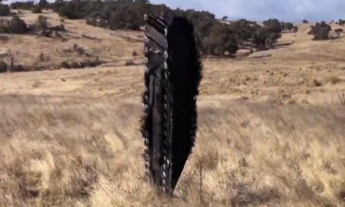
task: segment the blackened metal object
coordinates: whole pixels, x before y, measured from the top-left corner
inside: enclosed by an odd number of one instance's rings
[[[144,47],[146,62],[144,79],[145,83],[145,90],[143,96],[143,102],[145,107],[141,130],[143,136],[145,141],[145,163],[147,175],[156,186],[160,188],[166,193],[172,195],[175,188],[180,177],[186,162],[194,146],[197,128],[197,113],[196,98],[198,94],[198,89],[202,76],[202,67],[195,42],[193,25],[187,19],[177,16],[172,16],[169,18],[147,14],[145,16],[145,45]]]

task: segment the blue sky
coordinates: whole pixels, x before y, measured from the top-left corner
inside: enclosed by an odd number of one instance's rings
[[[328,21],[332,20],[345,19],[345,0],[150,0],[151,3],[155,4],[159,4],[163,3],[172,8],[181,7],[179,8],[184,9],[207,10],[217,15],[217,17],[221,17],[225,15],[232,19],[244,18],[259,21],[271,18],[277,18],[283,21],[301,22],[304,18],[310,21],[319,21],[323,20]]]
[[[277,18],[282,21],[301,22],[304,18],[311,22],[337,20],[340,18],[345,20],[345,0],[150,0],[151,3],[156,4],[165,4],[173,9],[179,7],[183,9],[207,10],[215,14],[219,18],[225,15],[233,20],[236,19],[245,18],[251,20],[262,21],[271,18]],[[17,1],[26,1],[24,0],[8,0],[8,2]],[[47,0],[51,2],[55,0]],[[37,2],[40,0],[34,0]]]

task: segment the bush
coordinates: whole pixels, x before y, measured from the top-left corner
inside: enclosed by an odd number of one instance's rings
[[[345,20],[339,19],[339,20],[338,24],[342,26],[345,25]]]
[[[213,55],[222,56],[227,52],[231,54],[233,54],[237,52],[238,48],[236,37],[236,35],[234,31],[228,25],[220,23],[215,23],[210,29],[210,30],[209,34],[205,37],[204,36],[203,46],[206,48],[207,54]]]
[[[335,30],[334,30],[337,35],[337,37],[339,37],[341,32],[342,34],[344,31],[344,30],[340,28]]]
[[[325,40],[329,39],[329,34],[331,30],[331,26],[327,24],[323,21],[320,23],[316,23],[314,27],[313,25],[310,32],[307,33],[310,34],[314,35],[313,41],[314,40]]]
[[[280,38],[281,38],[281,34],[273,32],[268,28],[266,27],[262,27],[255,31],[254,35],[253,36],[253,42],[257,47],[258,50],[262,50],[266,48],[267,47],[272,48],[274,43]]]
[[[3,33],[7,33],[22,34],[28,31],[28,28],[26,24],[23,20],[16,16],[14,16],[10,21],[6,20],[0,21],[0,32]]]
[[[0,2],[0,16],[8,16],[10,13],[10,7],[7,5],[1,4]]]
[[[70,67],[70,65],[65,61],[63,61],[60,66],[60,68],[62,68],[69,69]]]
[[[10,4],[10,7],[13,9],[30,10],[33,8],[34,8],[35,4],[34,6],[34,1],[28,1],[26,2],[15,2]]]
[[[95,67],[103,63],[97,58],[98,59],[92,60],[88,60],[81,62],[81,66],[84,68],[87,67]]]
[[[7,63],[3,61],[0,61],[0,73],[3,73],[7,72]]]
[[[263,22],[264,25],[270,32],[279,33],[282,31],[281,26],[281,24],[278,19],[270,19]]]
[[[47,1],[48,0],[40,0],[38,4],[39,7],[42,8],[49,8],[50,5],[49,4]]]
[[[344,30],[341,28],[333,30],[337,33],[342,33]]]
[[[59,16],[65,17],[69,19],[80,19],[81,17],[79,14],[72,9],[67,7],[63,7],[64,8],[60,8],[58,11]]]
[[[39,6],[35,6],[31,9],[32,13],[42,13],[41,7]]]
[[[240,19],[240,20],[234,22],[230,24],[230,28],[234,31],[236,31],[237,36],[236,37],[237,40],[240,44],[245,42],[252,37],[257,28],[255,27],[259,26],[255,24],[253,25],[248,21],[244,19]]]
[[[282,22],[281,25],[281,29],[284,30],[291,30],[289,31],[293,30],[294,25],[292,23],[288,22],[286,23]]]
[[[10,21],[10,27],[11,33],[17,34],[21,34],[25,33],[28,29],[26,24],[23,20],[16,16],[14,16]]]
[[[23,66],[19,64],[20,65],[17,65],[13,66],[12,71],[15,72],[23,72],[27,70],[23,67],[25,66]]]
[[[48,28],[48,24],[47,17],[45,16],[39,15],[34,25],[35,29],[42,30],[44,30]]]

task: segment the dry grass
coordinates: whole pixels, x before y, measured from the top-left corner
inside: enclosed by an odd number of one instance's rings
[[[18,61],[28,64],[38,60],[46,64],[59,64],[63,61],[74,61],[81,57],[76,53],[65,54],[63,50],[76,44],[92,55],[99,55],[101,60],[122,61],[121,64],[111,64],[80,70],[66,70],[44,71],[0,75],[0,157],[0,206],[36,207],[53,206],[86,207],[135,206],[228,206],[235,207],[244,206],[269,207],[276,206],[317,207],[344,206],[345,188],[344,136],[345,132],[344,94],[345,90],[344,49],[345,42],[340,38],[335,44],[330,41],[311,41],[311,36],[305,35],[309,30],[309,24],[300,25],[297,34],[283,34],[281,42],[294,42],[292,46],[256,53],[265,58],[249,58],[225,60],[204,59],[204,77],[200,88],[201,96],[199,100],[199,127],[196,146],[178,185],[175,197],[171,199],[159,196],[145,180],[142,154],[143,144],[139,131],[139,118],[143,110],[139,98],[143,90],[143,66],[120,66],[133,59],[133,51],[138,51],[136,58],[141,59],[143,46],[140,42],[127,42],[127,36],[138,38],[142,34],[120,31],[114,32],[85,25],[84,21],[74,20],[65,20],[65,27],[75,35],[68,37],[66,42],[50,39],[40,39],[30,36],[12,36],[3,43],[0,50],[35,47],[28,53],[23,51],[18,54]],[[60,19],[55,13],[45,13],[53,25],[60,24]],[[28,22],[34,22],[38,16],[23,12],[23,18]]]
[[[119,206],[161,206],[168,203],[172,206],[342,206],[345,193],[345,170],[344,153],[345,145],[343,124],[345,120],[344,108],[328,107],[277,106],[242,102],[215,101],[207,98],[199,100],[199,109],[200,117],[197,144],[178,185],[175,198],[171,199],[158,196],[145,180],[142,154],[143,144],[137,127],[142,108],[137,100],[119,101],[115,99],[99,100],[69,98],[24,96],[18,97],[2,96],[0,112],[2,116],[0,122],[1,160],[0,206],[92,206],[96,207]],[[202,179],[200,175],[200,166],[202,166]],[[202,191],[199,190],[202,181]]]
[[[85,24],[85,20],[65,20],[63,24],[67,31],[61,33],[63,39],[55,38],[38,37],[33,35],[10,35],[6,41],[0,40],[0,60],[2,59],[1,54],[5,53],[8,49],[15,51],[19,50],[16,60],[16,64],[24,65],[33,70],[38,70],[39,68],[50,69],[59,69],[62,61],[70,62],[75,61],[80,62],[98,57],[101,61],[115,64],[119,63],[123,66],[126,60],[141,59],[142,57],[137,58],[132,56],[133,50],[137,51],[141,56],[143,52],[142,42],[129,42],[124,38],[131,38],[137,40],[143,39],[141,32],[130,32],[120,31],[114,32],[100,28],[95,27]],[[51,11],[45,11],[41,14],[34,14],[29,11],[24,10],[20,16],[27,24],[32,24],[36,22],[39,15],[46,17],[48,22],[53,26],[57,26],[61,23],[58,14]],[[41,53],[48,57],[53,57],[53,58],[41,60]],[[74,45],[78,45],[77,50],[70,50]]]

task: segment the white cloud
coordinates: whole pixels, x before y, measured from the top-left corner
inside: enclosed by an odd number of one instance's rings
[[[327,21],[332,20],[337,20],[340,18],[345,19],[345,0],[244,0],[246,1],[240,0],[151,0],[151,3],[163,3],[172,8],[180,7],[184,9],[191,8],[198,10],[207,10],[215,14],[219,17],[226,15],[231,19],[245,18],[255,20],[264,20],[270,18],[277,18],[284,21],[300,21],[304,19],[307,19],[311,21],[319,21],[323,20]]]

